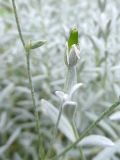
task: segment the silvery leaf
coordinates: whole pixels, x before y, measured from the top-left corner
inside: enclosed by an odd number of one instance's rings
[[[99,127],[103,129],[106,133],[116,139],[117,137],[117,135],[113,128],[103,120],[98,124]],[[88,112],[86,112],[87,117],[92,121],[95,121],[98,117],[96,114]]]
[[[5,145],[0,147],[0,156],[7,150],[16,139],[19,135],[21,130],[20,129],[19,127],[18,129],[16,129],[8,140],[6,144]]]
[[[64,134],[65,134],[66,137],[71,141],[75,141],[75,137],[74,132],[71,125],[66,117],[62,114],[59,124],[58,128],[59,128],[60,131]],[[41,100],[42,108],[43,113],[47,115],[53,122],[55,124],[56,124],[59,112],[59,110],[50,103],[49,102],[45,100]]]
[[[59,97],[61,101],[66,100],[68,99],[68,95],[61,91],[56,91],[55,94]]]
[[[39,40],[41,41],[32,42],[29,47],[31,48],[29,49],[35,49],[40,47],[46,43],[46,41],[43,41]]]
[[[110,117],[111,120],[116,121],[120,121],[120,111],[113,113]]]
[[[80,145],[85,146],[93,146],[108,147],[115,145],[114,144],[111,140],[103,136],[97,135],[92,135],[85,137],[80,143]]]
[[[15,84],[12,83],[8,84],[8,85],[0,94],[0,101],[1,103],[4,99],[5,98],[9,96],[10,94],[14,89],[14,85]]]
[[[116,141],[118,142],[115,142],[114,146],[113,146],[106,148],[96,155],[93,159],[94,160],[104,160],[105,159],[106,160],[106,156],[108,160],[110,160],[113,156],[115,153],[119,152],[120,146],[120,140]]]
[[[72,88],[70,92],[70,96],[69,94],[70,98],[71,99],[74,93],[82,86],[84,85],[82,83],[78,83],[76,84],[72,87]]]
[[[63,105],[63,107],[72,106],[76,106],[78,104],[76,102],[72,101],[65,101]]]
[[[7,120],[7,114],[8,113],[4,112],[0,115],[0,132],[2,132]]]

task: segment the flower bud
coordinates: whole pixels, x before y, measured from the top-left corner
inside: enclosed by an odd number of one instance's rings
[[[27,51],[33,49],[39,48],[40,47],[46,43],[46,41],[40,41],[42,40],[38,41],[36,41],[32,42],[31,40],[25,45],[27,46],[25,46]]]
[[[46,41],[43,41],[39,40],[41,41],[32,42],[30,48],[31,49],[35,49],[40,47],[46,43]]]
[[[68,44],[67,47],[65,57],[65,63],[68,67],[72,67],[76,65],[78,60],[79,58],[80,60],[80,55],[79,57],[80,53],[80,50],[79,45],[73,44],[70,50],[68,48]]]
[[[67,42],[66,49],[65,59],[65,63],[68,67],[72,67],[76,65],[77,64],[77,60],[81,57],[79,57],[80,51],[78,39],[78,31],[76,27],[74,27],[70,30],[70,34]]]

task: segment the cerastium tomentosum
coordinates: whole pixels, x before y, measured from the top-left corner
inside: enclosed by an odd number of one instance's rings
[[[81,87],[82,84],[80,83],[77,84],[76,77],[77,76],[76,69],[76,65],[78,60],[80,56],[80,52],[78,38],[78,32],[77,30],[74,26],[71,30],[69,39],[68,40],[66,46],[65,63],[67,67],[67,72],[66,79],[65,88],[64,92],[60,91],[56,91],[56,95],[60,98],[61,102],[60,109],[59,111],[51,105],[46,101],[42,99],[42,105],[45,106],[43,105],[50,106],[46,109],[48,109],[49,116],[50,116],[55,113],[57,114],[52,116],[54,117],[49,117],[53,119],[54,119],[55,126],[53,140],[52,138],[52,143],[53,145],[57,132],[58,127],[73,143],[69,146],[63,151],[51,159],[58,159],[71,149],[77,145],[80,150],[81,155],[82,159],[85,159],[81,146],[82,144],[90,142],[91,139],[95,139],[98,138],[98,135],[93,135],[86,137],[96,126],[103,118],[111,114],[116,107],[120,104],[120,101],[117,102],[110,107],[104,112],[100,115],[100,117],[81,133],[78,132],[75,123],[74,118],[75,118],[77,103],[73,98],[73,96],[76,90]],[[27,66],[29,82],[30,84],[32,98],[34,109],[35,107],[35,115],[36,125],[38,136],[38,142],[39,144],[38,149],[40,146],[40,151],[39,158],[43,160],[44,158],[44,148],[42,147],[41,138],[39,132],[40,127],[39,123],[39,119],[36,102],[35,100],[34,89],[32,83],[32,78],[30,68],[30,54],[31,50],[39,47],[45,43],[44,41],[40,41],[34,42],[28,41],[30,42],[26,44],[23,37],[20,26],[18,18],[15,4],[14,0],[12,0],[18,30],[20,38],[26,53]],[[74,108],[73,116],[71,121],[69,121],[62,111],[64,110],[62,109],[69,106]],[[109,146],[113,145],[113,142],[106,138],[102,136],[99,136],[99,144],[103,145],[103,141],[104,141],[104,145],[108,145]],[[72,131],[68,133],[68,130],[66,130],[66,127],[70,131]],[[48,157],[45,158],[49,158],[49,153],[47,155]],[[52,110],[53,112],[50,111]]]

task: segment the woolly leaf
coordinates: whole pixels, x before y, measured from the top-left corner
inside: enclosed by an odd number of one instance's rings
[[[38,41],[34,42],[31,42],[30,47],[30,49],[35,49],[40,47],[46,43],[46,41]]]
[[[103,136],[97,135],[92,135],[85,137],[80,143],[80,145],[94,146],[107,147],[113,146],[114,144],[111,140]]]

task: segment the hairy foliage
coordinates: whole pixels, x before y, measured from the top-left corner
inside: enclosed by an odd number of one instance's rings
[[[68,122],[71,122],[71,116],[73,113],[73,107],[69,107],[69,103],[74,106],[74,100],[77,104],[77,110],[75,118],[76,125],[80,133],[94,121],[99,117],[100,113],[109,107],[114,102],[118,99],[120,92],[120,56],[119,52],[120,34],[120,1],[104,0],[83,0],[63,0],[59,1],[55,0],[35,0],[25,0],[27,1],[17,0],[17,8],[23,35],[27,43],[30,40],[34,42],[40,39],[47,40],[47,43],[41,48],[33,50],[31,54],[31,70],[33,82],[39,114],[41,127],[41,133],[43,141],[43,146],[46,152],[50,147],[50,141],[52,137],[52,132],[54,124],[56,120],[57,109],[59,108],[59,99],[54,92],[63,90],[66,74],[66,67],[64,63],[65,45],[69,35],[70,27],[77,26],[79,32],[80,50],[80,59],[77,65],[77,82],[85,84],[77,90],[77,94],[73,96],[71,101],[66,103],[64,109],[64,115],[62,115],[62,120],[63,124],[60,124],[55,143],[52,150],[53,155],[59,154],[75,137],[72,137],[73,129],[70,133],[66,133],[67,127],[71,130]],[[10,0],[6,1],[0,0],[0,73],[0,160],[6,160],[10,159],[15,160],[38,160],[37,149],[37,136],[35,130],[34,109],[32,106],[31,96],[28,81],[26,66],[25,62],[24,51],[19,38],[13,13],[12,5]],[[119,134],[120,136],[119,116],[118,115],[113,118],[107,118],[101,121],[97,127],[92,132],[91,134],[105,136],[107,137],[115,144],[109,148],[104,148],[96,146],[89,147],[88,145],[83,146],[83,150],[87,159],[92,160],[120,160],[120,154],[119,149],[120,145]],[[74,148],[68,152],[64,158],[64,160],[75,160],[79,159],[79,152],[78,148]],[[40,99],[44,99],[52,103],[54,108],[49,104],[53,112],[51,110],[47,110],[51,116],[46,116],[45,111],[46,108]],[[116,108],[116,113],[119,113]]]

